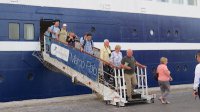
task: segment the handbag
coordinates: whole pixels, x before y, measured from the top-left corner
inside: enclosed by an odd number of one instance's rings
[[[157,82],[158,80],[159,73],[158,75],[158,73],[154,73],[154,78]]]

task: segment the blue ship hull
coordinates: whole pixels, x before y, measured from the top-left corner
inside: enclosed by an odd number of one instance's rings
[[[1,11],[0,20],[0,41],[13,41],[8,39],[8,24],[12,22],[16,22],[20,24],[20,38],[18,41],[26,42],[23,37],[23,23],[30,23],[34,24],[35,30],[35,39],[30,42],[39,41],[40,31],[40,19],[60,19],[62,23],[67,23],[69,32],[70,31],[76,32],[77,35],[81,36],[86,32],[93,32],[94,42],[103,42],[104,38],[108,38],[112,42],[154,42],[158,43],[162,42],[191,43],[200,43],[200,32],[198,31],[200,28],[200,19],[191,18],[177,17],[154,15],[140,14],[116,12],[102,11],[88,10],[74,9],[54,8],[33,6],[0,4],[0,13]],[[61,96],[82,94],[91,93],[91,90],[85,87],[78,85],[71,84],[71,79],[59,73],[52,72],[44,67],[36,58],[32,56],[32,51],[0,51],[0,102],[18,100],[41,98],[45,98]],[[164,56],[169,59],[169,68],[171,71],[174,78],[173,84],[183,84],[192,83],[193,79],[194,69],[196,64],[194,56],[196,50],[175,50],[177,51],[169,50],[150,50],[135,51],[135,58],[140,62],[148,66],[148,86],[157,86],[157,82],[153,78],[153,72],[159,63],[160,57]],[[155,35],[150,35],[148,31],[153,29]],[[124,50],[123,53],[125,55]]]

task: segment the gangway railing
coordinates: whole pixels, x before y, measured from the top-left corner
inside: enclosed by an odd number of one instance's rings
[[[44,37],[44,45],[43,47],[44,49],[39,56],[35,55],[42,63],[45,63],[45,66],[51,70],[55,68],[72,78],[72,82],[77,81],[90,88],[94,91],[102,96],[103,100],[107,102],[109,104],[121,106],[126,106],[124,105],[129,102],[127,100],[126,89],[126,85],[124,75],[124,70],[116,67],[110,67],[110,71],[104,71],[103,69],[103,65],[109,65],[109,63],[99,58],[100,51],[98,48],[94,48],[95,52],[94,55],[92,55],[80,50],[80,43],[76,43],[75,47],[70,46],[52,38],[45,36]],[[138,84],[138,89],[137,93],[142,94],[140,98],[146,99],[146,101],[151,101],[153,97],[149,96],[147,88],[148,88],[147,83],[146,69],[136,68],[138,69],[136,70],[141,72],[137,72]],[[105,75],[109,75],[111,82],[105,80]],[[52,67],[48,67],[48,65],[50,66]]]

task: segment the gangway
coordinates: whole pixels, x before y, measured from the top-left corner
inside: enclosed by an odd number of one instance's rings
[[[125,104],[140,101],[148,103],[150,103],[154,101],[154,95],[149,95],[148,92],[147,79],[147,75],[146,68],[142,69],[137,67],[137,71],[138,89],[134,90],[134,93],[138,93],[135,95],[133,95],[133,101],[128,101],[127,98],[126,93],[126,89],[124,75],[124,71],[123,69],[119,69],[116,67],[114,67],[107,73],[103,70],[103,64],[108,64],[108,63],[99,58],[99,49],[95,48],[94,55],[89,54],[85,52],[80,51],[80,45],[79,47],[77,43],[75,47],[73,47],[65,44],[49,37],[45,36],[44,37],[44,43],[43,50],[38,52],[34,52],[33,55],[39,59],[44,65],[46,67],[51,70],[59,72],[59,71],[71,77],[73,82],[77,81],[82,84],[90,88],[98,94],[102,96],[103,100],[108,104],[110,104],[120,106],[125,106]],[[113,82],[106,82],[104,79],[104,74],[107,74],[110,76],[110,79],[113,79]]]

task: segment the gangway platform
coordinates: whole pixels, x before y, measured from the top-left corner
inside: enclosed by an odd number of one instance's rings
[[[106,62],[99,58],[99,49],[95,48],[94,49],[94,55],[89,54],[85,52],[80,51],[80,46],[78,42],[77,42],[75,47],[70,46],[49,37],[45,36],[44,37],[44,44],[42,47],[42,51],[36,52],[32,54],[39,59],[47,68],[53,71],[60,72],[72,78],[72,82],[78,82],[90,88],[99,95],[101,95],[102,99],[108,104],[110,104],[120,106],[125,106],[125,104],[138,102],[153,103],[155,95],[149,95],[148,91],[147,78],[147,73],[146,68],[142,69],[142,68],[137,67],[137,72],[138,88],[134,90],[133,100],[132,101],[128,101],[127,99],[125,82],[124,75],[124,70],[122,69],[118,69],[117,67],[113,67],[110,71],[111,72],[107,73],[103,70],[103,64],[108,64],[110,63]],[[105,74],[109,74],[111,80],[112,79],[114,80],[111,82],[107,82],[103,79]]]

